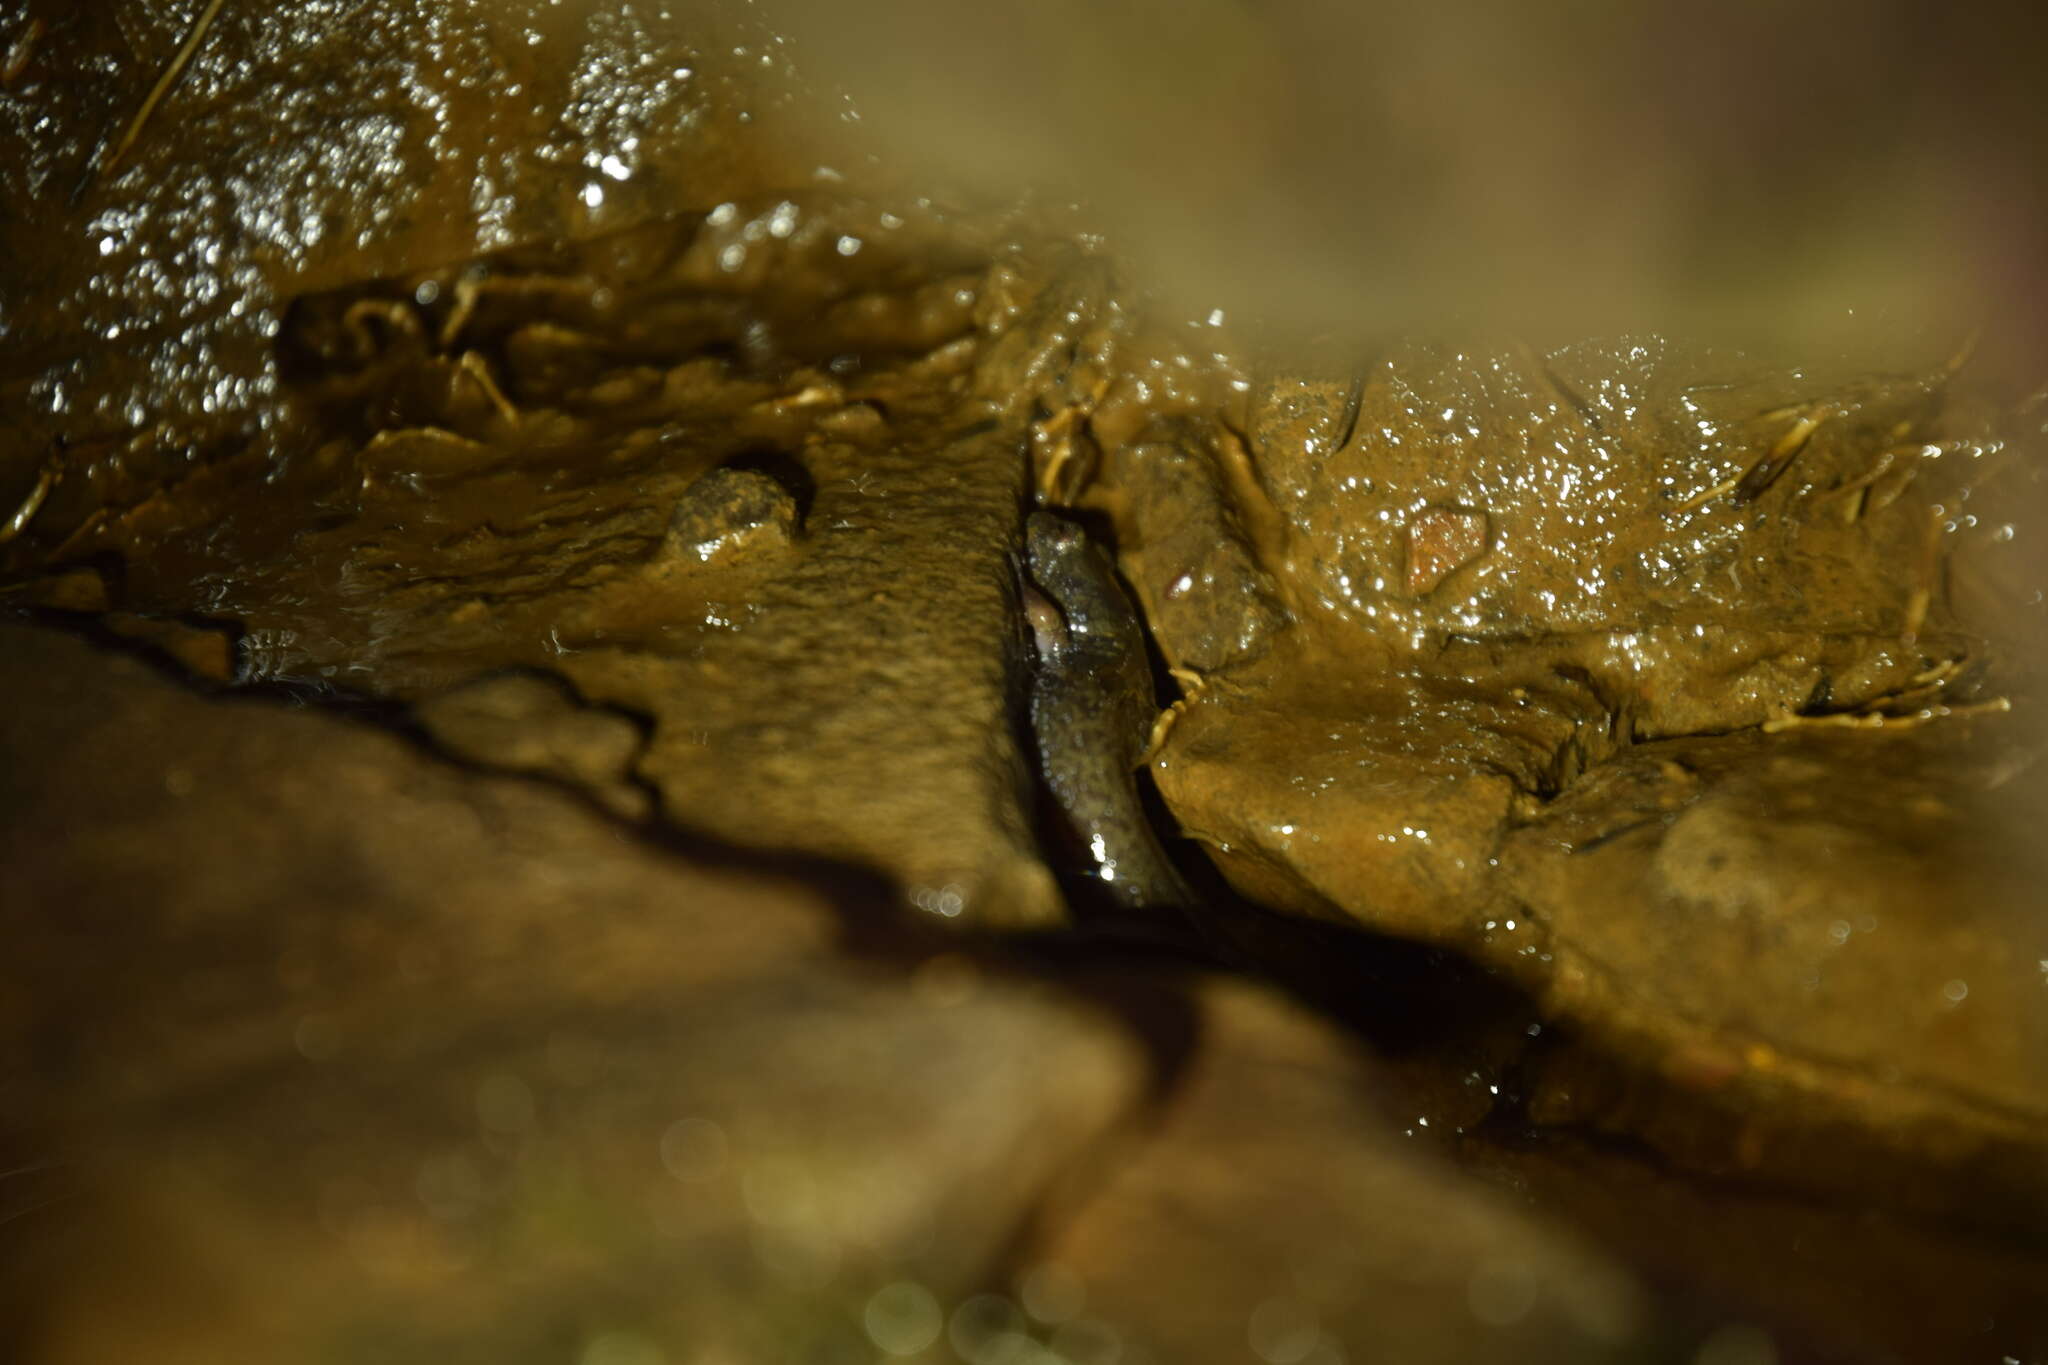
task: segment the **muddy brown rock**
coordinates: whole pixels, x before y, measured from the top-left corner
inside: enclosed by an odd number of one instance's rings
[[[1909,687],[1926,669],[1970,652],[1939,589],[1941,473],[1900,459],[1895,447],[1938,439],[1951,375],[1932,360],[1923,373],[1830,376],[1782,369],[1737,353],[1697,352],[1654,340],[1574,345],[1546,355],[1518,346],[1403,345],[1363,373],[1347,441],[1324,453],[1317,444],[1325,425],[1282,399],[1300,384],[1341,392],[1336,381],[1275,379],[1253,414],[1250,438],[1259,486],[1278,518],[1265,553],[1285,568],[1300,607],[1361,647],[1422,656],[1461,642],[1549,647],[1552,667],[1582,672],[1639,737],[1732,728],[1816,704],[1843,710]]]
[[[97,651],[63,635],[10,626],[0,660],[9,694],[4,785],[13,905],[20,907],[10,1071],[25,1098],[50,1089],[79,1102],[146,1096],[295,1049],[295,1037],[341,1028],[331,1009],[353,1010],[369,1047],[404,1049],[372,1025],[380,1013],[444,1004],[454,1016],[542,1007],[551,1000],[618,1001],[827,952],[842,930],[827,899],[790,881],[770,890],[748,876],[694,869],[624,839],[600,817],[538,783],[465,775],[370,727],[264,699],[210,702],[125,656]],[[38,1033],[30,1020],[71,1020],[60,1056],[18,1051]]]
[[[1249,473],[1214,439],[1215,487],[1290,607],[1290,624],[1266,650],[1192,679],[1153,771],[1170,808],[1239,891],[1260,903],[1452,946],[1522,982],[1573,1028],[1586,1053],[1554,1066],[1530,1112],[1537,1121],[1629,1132],[1685,1163],[1958,1218],[2038,1217],[2046,1021],[2027,943],[2038,929],[2025,828],[2040,734],[1983,681],[2029,653],[2008,643],[2016,608],[1968,615],[1946,589],[1951,555],[1997,556],[1973,523],[2030,524],[2039,450],[2019,409],[1991,419],[1949,372],[1795,379],[1739,357],[1588,344],[1551,354],[1402,347],[1345,388],[1341,380],[1275,381],[1255,412]],[[1166,653],[1207,648],[1208,629],[1166,610],[1153,618]],[[1133,575],[1158,577],[1138,550]]]
[[[715,470],[698,480],[677,504],[664,538],[663,553],[692,556],[705,563],[722,556],[788,546],[798,532],[798,510],[793,496],[767,475],[754,471],[727,468]]]
[[[1541,797],[1632,740],[1753,725],[1802,710],[1840,712],[1969,697],[1989,622],[1962,622],[1942,586],[1948,552],[1982,516],[1949,516],[1975,492],[2018,510],[2039,454],[2002,436],[1943,366],[1873,375],[1789,372],[1735,353],[1692,352],[1652,339],[1537,352],[1528,347],[1407,343],[1353,375],[1267,379],[1241,444],[1228,432],[1183,437],[1181,456],[1212,471],[1188,487],[1266,572],[1291,616],[1289,663],[1203,670],[1160,773],[1187,822],[1241,854],[1289,861],[1239,798],[1203,802],[1202,781],[1236,785],[1213,761],[1232,714],[1280,735],[1288,712],[1309,712],[1294,753],[1267,742],[1245,745],[1245,760],[1283,774],[1304,764],[1328,767],[1329,718],[1355,709],[1386,760],[1371,787],[1429,808],[1439,800],[1435,756],[1470,751],[1469,782]],[[1214,609],[1192,620],[1174,611],[1140,522],[1118,530],[1167,658],[1211,658]],[[1450,865],[1486,839],[1484,811],[1505,811],[1502,789],[1481,802]],[[1278,825],[1326,782],[1305,774],[1275,806]],[[1464,693],[1480,708],[1465,718],[1433,696]],[[1142,489],[1148,476],[1135,448],[1122,475]],[[1248,608],[1271,599],[1242,585],[1231,594]]]
[[[1152,771],[1176,818],[1240,890],[1262,904],[1453,945],[1476,944],[1485,917],[1498,834],[1524,793],[1554,788],[1578,751],[1607,744],[1610,720],[1590,687],[1538,667],[1476,674],[1387,666],[1374,670],[1330,653],[1304,633],[1291,633],[1257,662],[1204,681],[1173,725]]]
[[[593,793],[605,808],[626,819],[643,819],[650,811],[649,795],[631,781],[631,768],[644,743],[642,725],[622,714],[585,705],[558,680],[536,674],[505,674],[482,678],[424,699],[413,709],[416,720],[446,752],[469,761],[514,772],[551,777]]]
[[[1108,1015],[949,957],[912,974],[841,957],[842,913],[886,913],[858,879],[831,896],[790,877],[713,866],[627,841],[600,815],[537,783],[456,772],[386,733],[300,708],[198,697],[140,664],[53,633],[0,630],[2,832],[12,914],[0,1024],[0,1082],[12,1097],[5,1233],[11,1359],[221,1358],[546,1359],[608,1340],[675,1352],[716,1344],[744,1359],[859,1347],[861,1304],[882,1285],[910,1279],[957,1298],[993,1267],[1041,1197],[1131,1109],[1149,1069],[1138,1046]]]
[[[1118,534],[1119,559],[1143,605],[1148,623],[1170,664],[1206,675],[1255,656],[1270,644],[1288,619],[1278,586],[1258,560],[1247,512],[1230,492],[1231,462],[1223,449],[1232,437],[1191,422],[1166,424],[1116,452],[1105,473]]]
[[[9,327],[0,348],[0,392],[19,417],[0,438],[0,498],[62,442],[64,476],[33,530],[61,537],[100,499],[181,474],[194,454],[273,410],[280,382],[271,344],[291,297],[367,278],[398,274],[514,244],[609,233],[687,204],[701,209],[771,188],[806,185],[814,171],[845,159],[821,146],[787,57],[765,25],[739,7],[698,6],[684,23],[630,11],[516,3],[469,11],[423,0],[385,0],[343,11],[313,3],[242,9],[114,4],[71,15],[42,2],[15,7],[4,20],[13,77],[0,91],[0,199],[28,210],[0,216],[0,244],[15,267],[0,282]],[[190,38],[196,45],[145,120],[145,100]]]
[[[588,693],[660,715],[640,771],[660,789],[670,819],[751,847],[798,847],[861,861],[901,881],[913,905],[989,923],[1047,923],[1064,913],[1024,818],[1024,772],[1010,715],[1022,680],[1012,548],[1017,544],[1022,472],[1019,432],[960,427],[943,411],[897,426],[889,443],[856,448],[830,439],[806,451],[818,488],[802,553],[733,591],[701,606],[690,651],[620,651],[580,639],[562,666]]]
[[[207,579],[205,610],[244,623],[242,676],[419,702],[503,669],[558,674],[591,702],[646,718],[649,734],[630,774],[555,767],[629,815],[644,805],[629,785],[647,786],[670,825],[758,849],[792,849],[863,864],[899,882],[908,904],[963,923],[1053,924],[1065,909],[1032,841],[1016,727],[1024,667],[1015,598],[1025,476],[1023,418],[1000,418],[970,389],[984,339],[975,332],[976,253],[929,214],[915,221],[848,197],[773,197],[583,243],[513,253],[301,300],[281,345],[294,360],[296,428],[280,441],[314,447],[277,476],[276,503],[259,510],[240,498],[283,454],[261,440],[97,524],[73,549],[121,556],[129,600],[163,614],[196,610]],[[577,365],[536,368],[516,343],[541,327]],[[491,743],[502,766],[531,771],[534,737],[507,730]],[[493,761],[477,742],[456,746],[470,761]]]
[[[1550,1013],[1591,1033],[1657,1080],[1629,1082],[1618,1068],[1555,1066],[1535,1090],[1533,1113],[1544,1122],[1627,1131],[1684,1162],[2034,1235],[2048,1211],[2042,1147],[2048,1124],[2048,982],[2031,944],[2043,935],[2040,852],[2027,835],[2044,810],[2040,762],[2010,717],[1988,717],[1909,733],[1801,731],[1657,742],[1597,768],[1504,842],[1500,863],[1511,906],[1488,928],[1495,956],[1529,962]]]
[[[1493,1191],[1466,1184],[1407,1117],[1388,1112],[1400,1091],[1371,1060],[1326,1026],[1274,996],[1242,985],[1216,984],[1202,992],[1203,1044],[1157,1127],[1085,1208],[1040,1251],[1046,1272],[1072,1281],[1076,1320],[1060,1329],[1078,1343],[1107,1339],[1163,1362],[1395,1359],[1420,1362],[1658,1359],[1651,1294],[1631,1274],[1589,1245]]]

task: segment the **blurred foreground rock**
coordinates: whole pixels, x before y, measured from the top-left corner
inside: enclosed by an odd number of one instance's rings
[[[1515,1117],[1515,1086],[1555,1098],[1597,1051],[1528,1052],[1521,1008],[1401,976],[1425,965],[1407,949],[1362,972],[1333,960],[1333,980],[1387,998],[1344,1030],[1258,988],[1125,958],[1092,964],[894,938],[883,889],[848,872],[762,873],[746,858],[653,846],[546,783],[459,772],[373,725],[256,696],[199,695],[138,661],[51,631],[0,629],[0,834],[12,950],[0,967],[0,1086],[10,1098],[0,1201],[0,1349],[25,1365],[220,1361],[844,1361],[1237,1362],[1674,1360],[1738,1346],[1789,1361],[1940,1358],[1979,1342],[2023,1360],[2048,1327],[2032,1295],[2043,1261],[2018,1244],[1757,1191],[1716,1194],[1675,1179],[1626,1145]],[[1940,1313],[1910,1312],[1915,1288],[1940,1296]],[[1402,1017],[1429,994],[1443,1003],[1402,1028]]]
[[[1050,1242],[1046,1261],[1084,1286],[1087,1312],[1118,1324],[1163,1362],[1254,1359],[1315,1365],[1384,1359],[1426,1365],[1472,1362],[1585,1362],[1676,1358],[1675,1347],[1657,1347],[1659,1323],[1643,1286],[1613,1259],[1503,1194],[1473,1183],[1446,1162],[1427,1128],[1393,1112],[1404,1097],[1392,1073],[1338,1031],[1270,994],[1235,983],[1216,983],[1201,996],[1201,1044],[1143,1154],[1110,1177],[1098,1197]]]
[[[465,776],[364,725],[263,700],[212,701],[64,636],[8,627],[0,641],[0,832],[11,905],[0,1072],[10,1101],[5,1239],[13,1360],[540,1360],[606,1349],[725,1350],[736,1359],[824,1359],[861,1341],[860,1305],[878,1285],[907,1278],[956,1295],[989,1273],[1038,1200],[1133,1106],[1147,1072],[1141,1049],[1105,1015],[1025,984],[983,979],[945,960],[912,978],[835,952],[849,914],[880,914],[880,897],[858,879],[830,898],[793,879],[713,865],[632,841],[572,798],[519,780]]]

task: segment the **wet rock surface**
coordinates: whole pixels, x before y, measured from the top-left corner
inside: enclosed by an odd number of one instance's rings
[[[1886,1192],[1863,1196],[1919,1212],[1985,1220],[2031,1238],[2048,1210],[2040,1147],[2048,1125],[2048,1008],[2039,958],[2020,947],[2040,937],[2040,851],[2016,836],[2037,821],[2042,798],[2039,764],[1985,717],[1941,735],[1803,731],[1648,744],[1594,771],[1505,843],[1501,863],[1521,924],[1491,923],[1497,948],[1546,958],[1547,1012],[1596,1027],[1611,1044],[1636,1053],[1662,1086],[1582,1074],[1534,1084],[1532,1110],[1543,1122],[1625,1129],[1683,1161],[1825,1189],[1848,1170],[1858,1183],[1891,1162],[1902,1172]]]
[[[623,714],[585,705],[555,677],[530,674],[505,674],[481,678],[427,698],[414,709],[414,718],[450,755],[483,765],[555,779],[590,792],[607,810],[628,820],[645,818],[650,808],[648,794],[629,781],[633,763],[645,742],[640,726]]]
[[[841,946],[888,907],[866,878],[826,895],[799,880],[636,843],[567,795],[515,779],[465,775],[363,724],[255,700],[226,704],[189,693],[137,662],[53,633],[6,628],[5,859],[13,874],[3,1074],[10,1108],[6,1249],[13,1359],[103,1360],[146,1349],[178,1360],[257,1351],[275,1359],[527,1359],[608,1337],[769,1360],[859,1347],[863,1298],[904,1278],[957,1297],[991,1275],[1046,1193],[1133,1111],[1146,1086],[1145,1048],[1107,1009],[951,954],[854,961]]]
[[[0,848],[11,951],[1,969],[0,1343],[14,1359],[829,1361],[1585,1360],[1834,1361],[2041,1357],[2048,1116],[2038,721],[2048,477],[2039,376],[1941,337],[1824,362],[1642,337],[1539,345],[1489,338],[1260,350],[1155,305],[1068,210],[948,204],[893,184],[754,13],[311,2],[270,14],[217,5],[0,16],[0,188],[35,212],[0,216],[0,394],[20,417],[0,442]],[[1033,658],[1088,614],[1024,563],[1032,504],[1053,505],[1091,563],[1119,567],[1114,662]],[[1190,926],[1101,919],[1112,832],[1138,837]]]
[[[588,702],[643,719],[648,734],[628,770],[562,770],[620,810],[644,801],[618,784],[644,783],[671,824],[753,847],[799,849],[887,870],[925,910],[1019,924],[1057,921],[1063,910],[1030,841],[1012,707],[1022,688],[1014,557],[1025,473],[1020,422],[968,394],[978,361],[972,248],[859,202],[776,199],[537,255],[504,258],[300,301],[282,342],[300,379],[287,390],[302,424],[281,440],[262,440],[74,536],[71,553],[122,555],[125,603],[149,613],[228,616],[242,624],[241,676],[418,701],[508,667],[559,674]],[[426,705],[429,729],[464,728],[452,748],[467,759],[526,771],[563,761],[535,755],[539,732],[462,726],[445,697]],[[239,482],[263,468],[278,474],[270,506],[238,503]],[[539,334],[554,360],[533,360]]]
[[[4,1255],[13,1359],[81,1361],[259,1352],[272,1359],[517,1359],[718,1349],[747,1360],[894,1355],[970,1361],[1032,1341],[1070,1361],[1349,1357],[1383,1348],[1421,1359],[1689,1359],[1701,1342],[1775,1340],[1795,1359],[1884,1358],[1901,1343],[2024,1345],[2038,1263],[1987,1243],[1756,1196],[1708,1199],[1646,1164],[1500,1124],[1499,1093],[1523,1065],[1526,1007],[1496,994],[1438,993],[1417,959],[1357,960],[1329,979],[1387,997],[1342,1028],[1262,989],[1085,958],[997,957],[872,934],[891,909],[865,877],[800,878],[641,843],[549,784],[457,771],[379,728],[267,699],[199,695],[143,662],[46,630],[6,630],[6,858],[15,892],[4,1069],[11,1110]],[[1943,1313],[1895,1321],[1907,1283],[1938,1296]],[[1709,1298],[1672,1297],[1670,1283],[1711,1285]]]
[[[1270,645],[1189,674],[1153,773],[1170,810],[1243,894],[1264,904],[1446,944],[1524,983],[1602,1057],[1541,1061],[1528,1112],[1543,1123],[1624,1131],[1679,1163],[1817,1190],[1878,1180],[1857,1199],[2038,1229],[2048,999],[2041,994],[2039,869],[2025,831],[2036,818],[2040,730],[1994,682],[2031,692],[2023,610],[1960,615],[1951,566],[1983,550],[1970,533],[1982,520],[2007,544],[2039,507],[2039,420],[1949,394],[1949,377],[1850,380],[1791,402],[1788,375],[1733,381],[1728,357],[1672,373],[1667,351],[1581,347],[1547,355],[1406,349],[1351,384],[1275,381],[1252,419],[1257,459],[1224,437],[1180,442],[1170,459],[1205,451],[1242,555],[1260,559],[1293,621]],[[1210,619],[1156,615],[1167,658],[1211,650]],[[1140,539],[1132,575],[1157,585],[1163,575]],[[1247,615],[1273,595],[1239,593]]]
[[[1407,1361],[1673,1359],[1645,1287],[1626,1269],[1506,1195],[1472,1184],[1445,1161],[1426,1129],[1433,1120],[1448,1130],[1471,1101],[1431,1104],[1436,1119],[1400,1111],[1414,1096],[1396,1068],[1361,1052],[1339,1032],[1280,998],[1235,983],[1201,991],[1201,1048],[1169,1101],[1143,1157],[1122,1167],[1047,1248],[1048,1263],[1084,1289],[1085,1310],[1147,1346],[1158,1360],[1254,1358],[1336,1362],[1369,1353]]]
[[[801,155],[788,113],[800,84],[770,32],[744,11],[699,11],[687,25],[635,10],[516,4],[474,9],[402,0],[312,2],[257,9],[202,4],[97,6],[86,13],[40,2],[11,6],[1,19],[10,48],[9,78],[0,88],[0,197],[21,209],[0,217],[0,241],[14,266],[0,283],[7,321],[0,376],[11,412],[3,462],[32,468],[56,440],[88,452],[65,461],[68,483],[49,512],[54,522],[90,512],[94,499],[175,476],[200,448],[264,420],[278,394],[272,344],[289,297],[338,284],[413,270],[516,243],[577,237],[642,222],[678,202],[704,207],[775,185],[803,185],[822,160]]]

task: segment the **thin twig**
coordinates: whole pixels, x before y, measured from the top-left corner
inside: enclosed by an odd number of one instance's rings
[[[45,462],[38,472],[37,480],[9,518],[0,524],[0,544],[5,544],[24,532],[40,510],[63,472],[62,465],[54,458]]]
[[[159,103],[180,77],[213,21],[223,6],[225,0],[210,0],[171,61],[149,92],[125,133],[99,168],[99,175],[110,175],[137,139],[145,123]]]

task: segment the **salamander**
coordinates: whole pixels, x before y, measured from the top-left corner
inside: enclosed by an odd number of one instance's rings
[[[1031,725],[1045,781],[1110,901],[1123,909],[1142,912],[1190,908],[1194,897],[1166,853],[1145,814],[1136,778],[1158,709],[1142,625],[1107,553],[1075,524],[1039,510],[1026,521],[1026,553],[1030,579],[1025,603],[1039,655],[1030,698]]]

